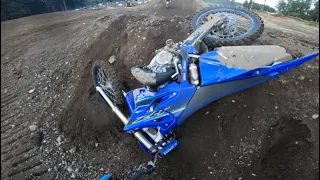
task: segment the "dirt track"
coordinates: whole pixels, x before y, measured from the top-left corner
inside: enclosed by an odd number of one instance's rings
[[[131,89],[140,85],[128,74],[130,66],[147,64],[154,54],[155,50],[163,46],[165,40],[171,38],[177,42],[184,39],[191,30],[190,23],[193,13],[204,6],[195,1],[175,0],[172,8],[167,9],[160,3],[153,1],[150,5],[133,8],[110,8],[93,11],[63,12],[28,17],[1,23],[1,179],[96,179],[107,172],[115,173],[120,180],[126,176],[125,172],[150,159],[136,144],[136,140],[123,133],[121,123],[97,100],[91,82],[91,64],[96,59],[108,59],[112,54],[116,56],[115,66],[122,78]],[[319,114],[319,61],[316,60],[289,73],[278,79],[238,94],[232,95],[209,105],[192,116],[177,132],[181,147],[160,162],[157,171],[150,178],[155,179],[271,179],[319,179],[319,119],[314,115]],[[319,50],[319,30],[295,22],[291,24],[283,23],[282,18],[261,14],[266,22],[266,31],[255,44],[274,44],[283,46],[296,57]],[[288,33],[283,29],[291,29]]]

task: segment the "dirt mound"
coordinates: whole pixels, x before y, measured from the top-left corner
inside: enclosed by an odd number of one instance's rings
[[[141,87],[128,73],[131,66],[148,64],[154,54],[155,50],[163,46],[165,41],[170,38],[177,42],[184,39],[189,32],[191,16],[200,1],[182,0],[173,0],[173,6],[167,9],[159,4],[149,5],[150,9],[141,6],[133,8],[118,7],[93,11],[72,11],[47,14],[1,23],[1,113],[1,161],[1,179],[98,179],[102,174],[113,173],[120,179],[125,179],[126,173],[151,158],[137,146],[136,139],[123,133],[123,125],[107,107],[104,102],[99,101],[92,85],[91,68],[93,60],[100,59],[108,61],[111,55],[115,57],[114,67],[129,88]],[[319,122],[317,118],[319,110],[319,61],[313,61],[279,78],[249,90],[229,96],[209,105],[190,117],[188,121],[178,129],[177,136],[182,146],[160,162],[154,175],[150,179],[273,179],[290,174],[299,176],[296,172],[302,172],[303,179],[310,179],[319,174],[318,162],[319,156]],[[283,45],[295,58],[318,50],[318,41],[309,41],[305,36],[316,37],[306,31],[293,36],[286,33],[279,35],[269,28],[254,44]],[[281,116],[300,118],[304,123],[282,122],[277,118]],[[268,134],[270,127],[278,123],[275,132]],[[277,137],[278,141],[270,141],[268,136]],[[285,22],[275,21],[275,26],[280,26]],[[292,143],[298,140],[298,146]],[[285,126],[286,132],[280,131]],[[306,35],[297,37],[301,33]]]
[[[100,159],[109,159],[108,164],[104,163],[106,167],[113,167],[113,171],[117,174],[122,174],[125,167],[117,166],[120,164],[125,164],[127,168],[137,166],[137,162],[132,161],[132,158],[138,158],[136,141],[123,133],[123,126],[111,111],[105,103],[98,98],[93,86],[91,71],[92,61],[99,59],[108,61],[111,56],[115,56],[115,61],[113,64],[117,71],[121,80],[130,88],[134,88],[140,86],[129,74],[131,67],[137,65],[146,65],[154,55],[156,50],[163,47],[167,39],[172,39],[176,42],[180,41],[189,33],[190,27],[185,18],[176,16],[171,20],[154,16],[148,17],[141,15],[137,15],[131,16],[123,15],[111,23],[106,31],[101,33],[97,41],[91,45],[86,53],[86,57],[89,61],[88,66],[84,68],[81,83],[76,87],[77,91],[73,100],[67,108],[60,122],[62,130],[66,136],[70,137],[73,144],[87,144],[93,148],[97,143],[104,147],[108,148],[109,153],[104,155]],[[131,157],[122,156],[121,160],[117,159],[112,160],[111,154],[116,153],[119,147],[124,145],[128,146],[125,150],[130,151]]]

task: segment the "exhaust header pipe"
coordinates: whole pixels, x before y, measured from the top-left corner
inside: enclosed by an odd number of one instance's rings
[[[129,121],[129,119],[125,117],[123,113],[119,110],[117,106],[116,107],[107,95],[106,95],[101,87],[97,86],[96,89],[101,95],[105,101],[106,101],[113,111],[119,118],[124,124],[125,125],[127,125]],[[135,132],[134,135],[146,148],[150,150],[152,149],[153,145],[140,133],[142,132]],[[151,150],[154,152],[151,153],[155,153],[156,149]]]

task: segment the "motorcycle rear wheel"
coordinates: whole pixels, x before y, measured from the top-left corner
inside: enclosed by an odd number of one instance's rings
[[[195,30],[200,26],[201,18],[205,18],[205,17],[213,14],[214,15],[220,13],[230,14],[237,15],[241,17],[243,17],[252,23],[249,29],[245,33],[241,34],[239,36],[224,38],[226,37],[219,37],[211,35],[210,34],[205,37],[203,41],[205,42],[209,49],[212,49],[216,47],[227,46],[232,46],[249,45],[253,43],[256,39],[260,37],[264,30],[264,23],[261,17],[255,13],[244,9],[234,8],[209,7],[209,8],[204,9],[195,15],[192,24],[194,30]]]

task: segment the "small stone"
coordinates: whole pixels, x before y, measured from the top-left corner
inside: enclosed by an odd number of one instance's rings
[[[209,166],[208,169],[209,170],[211,170],[213,168]]]
[[[35,131],[37,128],[37,126],[33,124],[34,125],[30,125],[29,127],[30,131]]]
[[[99,143],[95,143],[95,146],[98,147],[99,145]]]
[[[116,59],[114,55],[109,58],[109,61],[112,65],[114,63]]]
[[[61,136],[59,136],[56,140],[58,144],[61,144]]]
[[[312,119],[316,119],[320,116],[318,114],[314,114],[313,116],[312,114]]]
[[[237,101],[233,100],[232,99],[232,103],[235,103]]]
[[[302,81],[306,78],[304,76],[300,76],[298,79]]]
[[[29,91],[30,94],[35,92],[35,88],[34,88],[30,90]]]
[[[74,173],[72,173],[71,177],[72,179],[76,178],[76,174]]]
[[[71,166],[70,165],[67,169],[67,170],[70,174],[73,170]]]
[[[278,106],[275,106],[275,109],[278,109]]]
[[[209,111],[208,111],[204,114],[207,115],[209,114]]]
[[[146,37],[144,37],[141,39],[146,40]]]
[[[69,150],[70,153],[73,154],[76,152],[77,148],[76,146]]]
[[[252,176],[256,177],[255,176],[257,175],[253,173],[252,172]]]
[[[82,24],[85,25],[85,23]]]
[[[11,124],[11,128],[14,128],[15,127],[14,123],[12,126]]]
[[[210,174],[213,174],[213,172],[210,172]]]
[[[48,171],[49,173],[51,170],[51,168],[49,168]]]

